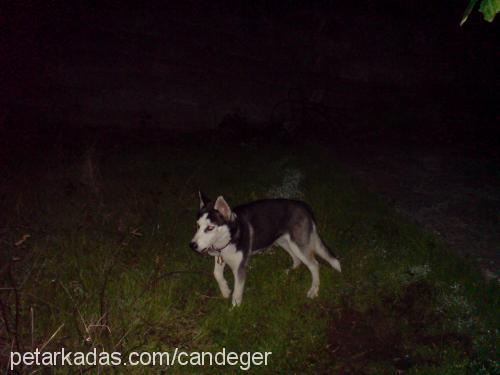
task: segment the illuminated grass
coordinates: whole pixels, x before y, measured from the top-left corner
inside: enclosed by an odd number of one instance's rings
[[[411,372],[455,373],[499,371],[494,359],[498,319],[498,286],[484,283],[469,266],[449,252],[437,239],[402,218],[376,196],[366,191],[321,150],[305,147],[291,156],[286,149],[252,146],[203,149],[188,144],[155,151],[113,155],[101,166],[102,194],[96,198],[79,183],[74,167],[46,174],[34,188],[16,190],[7,203],[3,257],[2,286],[16,289],[1,292],[5,312],[1,322],[2,358],[6,358],[13,342],[23,350],[31,350],[32,336],[36,348],[47,342],[46,350],[88,351],[95,347],[109,351],[172,351],[177,347],[188,350],[272,351],[269,368],[252,368],[258,371],[334,372],[359,371],[370,373],[391,372],[402,367]],[[222,193],[231,205],[282,193],[301,197],[314,208],[320,233],[342,261],[342,275],[322,263],[320,298],[312,301],[306,298],[311,276],[304,266],[286,275],[292,259],[283,251],[276,249],[252,259],[242,307],[230,310],[230,302],[221,298],[212,274],[213,260],[194,254],[187,245],[193,233],[199,187],[214,197]],[[410,359],[406,366],[363,341],[363,337],[395,340],[386,344],[396,346],[393,356],[407,355]],[[353,317],[370,323],[373,328],[348,333],[337,327]],[[149,373],[153,368],[129,367],[127,373]],[[211,367],[210,372],[235,371],[236,367]],[[204,369],[175,367],[174,372],[190,372]],[[32,236],[17,246],[13,245],[24,233]],[[62,325],[61,331],[48,343],[47,339]],[[233,276],[226,270],[230,286]],[[414,333],[417,322],[422,330]],[[67,190],[68,180],[74,188]],[[352,341],[360,339],[358,347]]]

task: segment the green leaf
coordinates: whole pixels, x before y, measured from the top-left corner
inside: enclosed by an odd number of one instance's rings
[[[483,15],[484,20],[491,22],[494,20],[495,16],[499,11],[500,13],[500,0],[482,0],[480,6],[479,10]]]
[[[472,10],[476,4],[478,0],[470,0],[468,5],[464,12],[460,25],[461,26],[465,23],[469,16]]]

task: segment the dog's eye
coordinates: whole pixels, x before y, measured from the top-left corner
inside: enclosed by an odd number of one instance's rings
[[[214,228],[214,226],[207,226],[206,231],[212,231]]]

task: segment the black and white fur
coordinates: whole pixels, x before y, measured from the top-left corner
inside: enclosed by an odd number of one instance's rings
[[[342,268],[337,258],[330,253],[318,234],[312,211],[308,205],[302,201],[283,199],[271,199],[261,200],[231,208],[221,195],[213,203],[204,194],[199,192],[200,204],[197,216],[197,230],[189,246],[198,253],[211,255],[215,257],[214,275],[223,296],[229,298],[231,291],[223,274],[226,263],[234,274],[234,290],[232,296],[232,305],[241,305],[247,270],[247,266],[250,256],[276,244],[288,252],[293,260],[293,270],[304,263],[312,274],[312,284],[307,294],[308,298],[315,298],[318,294],[320,284],[319,267],[315,255],[319,256],[340,272]]]

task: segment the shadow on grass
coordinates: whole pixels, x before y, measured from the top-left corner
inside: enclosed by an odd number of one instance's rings
[[[429,333],[433,327],[438,328],[442,325],[446,317],[430,309],[438,292],[429,284],[425,282],[416,282],[407,285],[399,294],[388,294],[382,297],[381,306],[370,307],[367,311],[359,311],[350,306],[349,296],[342,295],[342,307],[335,318],[330,322],[329,337],[329,345],[331,352],[338,362],[338,370],[342,373],[371,373],[370,369],[375,366],[385,365],[396,370],[404,371],[416,367],[439,366],[439,358],[431,358],[418,353],[425,350],[441,352],[447,350],[453,350],[464,356],[469,356],[472,351],[472,338],[464,334],[452,331],[433,334]]]

